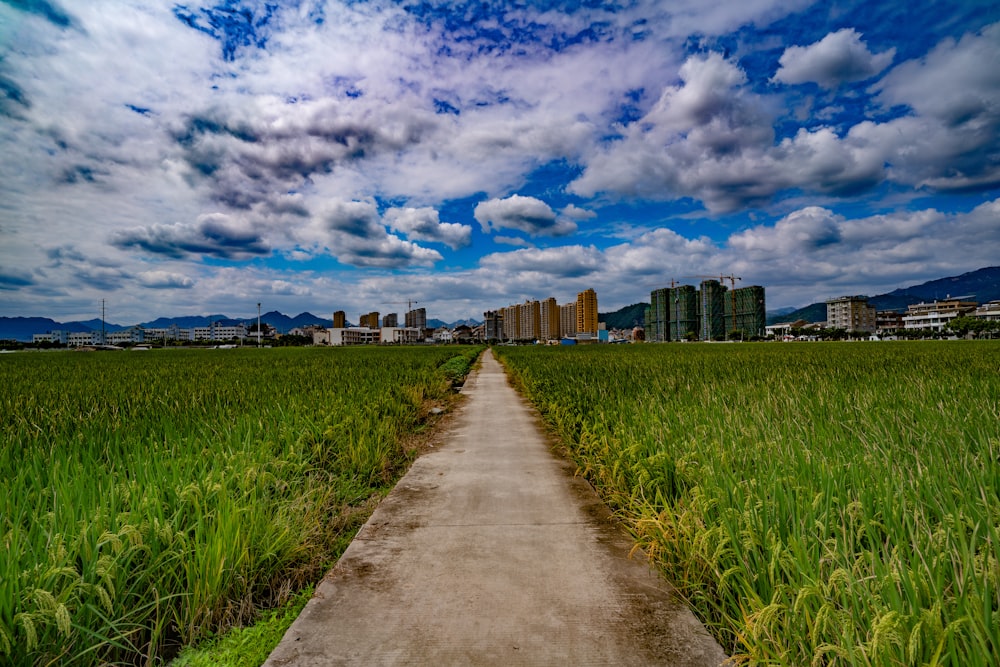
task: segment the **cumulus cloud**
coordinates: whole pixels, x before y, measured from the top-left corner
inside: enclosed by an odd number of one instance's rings
[[[892,165],[892,177],[900,182],[942,190],[963,191],[987,190],[1000,185],[1000,79],[1000,68],[983,64],[1000,62],[1000,23],[994,23],[975,33],[966,34],[958,41],[946,39],[922,58],[908,61],[894,68],[875,86],[878,101],[885,106],[904,105],[912,109],[914,114],[879,125],[868,125],[862,129],[868,141],[886,148],[887,159]]]
[[[415,208],[392,208],[387,210],[384,215],[385,220],[393,230],[398,231],[406,235],[409,239],[443,243],[455,250],[470,245],[472,230],[470,226],[457,223],[441,223],[439,216],[439,212],[431,207]]]
[[[833,194],[855,194],[876,185],[884,176],[883,155],[863,137],[838,137],[831,129],[803,130],[775,145],[773,119],[763,98],[746,90],[746,75],[737,65],[715,54],[690,58],[680,69],[682,84],[665,88],[656,105],[641,119],[624,129],[623,136],[593,155],[583,174],[569,186],[570,191],[585,197],[604,192],[662,200],[690,197],[700,200],[712,212],[726,212],[767,203],[778,192],[795,187]]]
[[[141,272],[136,278],[142,286],[157,289],[191,289],[195,284],[195,280],[191,277],[187,275],[161,270]]]
[[[592,211],[584,209],[573,204],[569,204],[561,210],[561,214],[565,217],[569,219],[581,221],[593,219],[597,217],[597,214]]]
[[[577,278],[593,274],[601,267],[601,253],[593,246],[586,247],[574,245],[565,247],[540,249],[524,249],[503,253],[496,253],[483,257],[480,262],[482,266],[517,273],[531,272],[566,278]]]
[[[373,202],[365,201],[335,201],[329,203],[317,218],[322,241],[340,262],[358,267],[401,268],[415,266],[430,266],[444,258],[438,251],[420,246],[388,233]]]
[[[135,247],[150,253],[175,258],[181,258],[190,254],[206,255],[223,259],[245,259],[255,256],[263,256],[271,254],[271,249],[258,232],[225,214],[215,213],[199,216],[195,223],[156,224],[145,227],[137,227],[121,231],[112,236],[111,243],[121,249]]]
[[[521,231],[533,236],[564,236],[574,233],[578,227],[573,221],[565,218],[560,218],[548,204],[534,197],[517,195],[516,194],[504,199],[493,199],[477,204],[473,215],[486,233],[498,229],[511,229]]]
[[[860,81],[872,78],[887,68],[895,56],[895,48],[876,54],[871,53],[859,33],[852,28],[845,28],[827,35],[820,41],[807,46],[793,46],[786,48],[779,60],[779,68],[773,80],[787,84],[816,83],[824,88],[833,89],[844,83]]]
[[[772,227],[758,227],[733,235],[728,242],[729,247],[745,258],[769,261],[777,257],[787,257],[799,254],[809,254],[820,248],[839,242],[842,238],[839,226],[844,219],[821,207],[807,207],[790,214],[780,220]]]

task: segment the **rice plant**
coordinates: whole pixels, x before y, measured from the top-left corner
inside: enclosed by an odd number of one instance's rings
[[[450,398],[452,376],[439,368],[456,354],[456,348],[288,349],[267,350],[162,350],[141,354],[27,353],[0,357],[0,470],[5,486],[0,505],[0,664],[22,665],[162,664],[177,650],[229,626],[251,620],[259,608],[274,606],[323,575],[378,498],[402,472],[410,459],[401,438],[420,421],[429,402]],[[458,348],[467,358],[475,358],[478,348]]]
[[[640,546],[685,596],[738,663],[758,665],[996,665],[1000,659],[1000,347],[993,342],[753,345],[666,345],[497,349],[498,354],[590,479],[631,528]]]

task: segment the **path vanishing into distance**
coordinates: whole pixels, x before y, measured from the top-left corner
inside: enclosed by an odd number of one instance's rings
[[[553,453],[539,425],[537,414],[509,385],[502,368],[488,349],[462,391],[467,395],[439,445],[420,457],[371,516],[266,662],[265,667],[356,665],[635,665],[717,666],[726,660],[725,653],[641,554],[629,560],[631,542],[587,483],[573,474],[573,466]]]

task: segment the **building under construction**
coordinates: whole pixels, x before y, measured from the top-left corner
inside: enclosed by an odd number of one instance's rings
[[[653,290],[650,296],[650,306],[646,311],[646,340],[660,342],[690,340],[725,340],[733,338],[744,339],[764,335],[766,322],[764,287],[754,286],[729,290],[718,280],[709,279],[702,282],[699,290],[689,284]]]

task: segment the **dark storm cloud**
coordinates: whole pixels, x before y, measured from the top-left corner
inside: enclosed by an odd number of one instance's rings
[[[206,255],[222,259],[244,259],[255,256],[267,256],[272,250],[257,232],[229,220],[226,216],[216,214],[203,216],[194,224],[160,224],[126,230],[115,235],[111,241],[114,246],[124,249],[134,247],[151,253],[179,259],[192,254]]]

